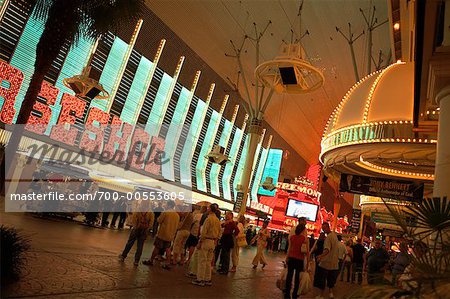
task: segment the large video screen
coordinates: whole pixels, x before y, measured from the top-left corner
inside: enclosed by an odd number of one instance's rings
[[[314,204],[304,202],[300,201],[290,198],[288,204],[286,211],[286,216],[298,218],[299,217],[305,217],[309,221],[315,222],[317,217],[318,209],[319,206]]]

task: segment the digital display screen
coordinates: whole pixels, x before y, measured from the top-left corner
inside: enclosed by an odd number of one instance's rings
[[[304,217],[309,221],[315,222],[316,220],[319,206],[311,203],[308,203],[300,201],[293,199],[289,199],[288,205],[286,211],[286,216],[291,217],[299,218],[300,217]]]

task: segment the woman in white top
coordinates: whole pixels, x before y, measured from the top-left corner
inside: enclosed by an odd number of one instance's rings
[[[239,230],[239,232],[238,236],[234,238],[234,246],[232,250],[232,263],[233,265],[229,272],[235,272],[239,262],[240,247],[238,245],[236,239],[243,236],[245,239],[245,228],[246,220],[244,216],[245,215],[240,215],[238,221],[237,226]]]
[[[268,222],[264,222],[261,229],[259,231],[257,235],[253,238],[252,242],[253,244],[256,240],[257,242],[257,252],[252,262],[253,266],[253,269],[256,269],[259,263],[261,263],[263,269],[267,264],[264,253],[264,251],[267,245],[267,239],[269,238],[270,234],[268,227]]]

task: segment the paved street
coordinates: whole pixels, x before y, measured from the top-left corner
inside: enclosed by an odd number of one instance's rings
[[[133,266],[133,249],[125,263],[120,263],[116,256],[121,252],[128,236],[128,230],[123,231],[88,227],[68,220],[48,219],[37,218],[30,215],[1,213],[2,224],[12,225],[20,229],[32,239],[32,248],[27,256],[27,264],[21,280],[2,291],[2,297],[12,297],[16,298],[31,297],[76,298],[183,298],[282,298],[281,291],[276,288],[275,283],[282,268],[281,260],[285,257],[281,254],[268,254],[269,265],[263,270],[259,267],[256,271],[251,268],[251,260],[255,252],[254,248],[241,250],[241,264],[236,273],[231,273],[227,276],[213,275],[213,287],[200,287],[189,284],[191,280],[184,276],[185,269],[181,266],[174,267],[170,271],[164,270],[158,265],[149,268],[141,264],[137,268]],[[148,257],[152,249],[152,239],[148,238],[144,249],[143,258]],[[342,299],[344,291],[350,291],[349,285],[344,283],[339,286],[336,294]],[[312,298],[312,295],[301,298]]]

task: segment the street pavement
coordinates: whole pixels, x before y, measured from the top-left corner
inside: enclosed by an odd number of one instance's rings
[[[282,261],[285,257],[284,253],[267,253],[268,265],[265,269],[252,269],[251,261],[255,253],[255,248],[245,248],[241,250],[240,263],[237,272],[226,275],[213,274],[213,287],[202,287],[191,285],[191,279],[184,276],[186,269],[182,266],[175,266],[170,270],[163,270],[159,264],[149,267],[141,264],[133,267],[134,247],[124,263],[118,261],[117,256],[122,250],[128,237],[129,230],[118,230],[89,227],[70,220],[37,218],[29,214],[0,212],[1,224],[14,226],[31,239],[31,248],[27,255],[26,265],[19,281],[2,290],[2,298],[24,298],[28,297],[53,298],[215,298],[283,298],[281,291],[274,285],[282,270]],[[354,290],[356,286],[346,283],[339,283],[335,292],[335,298],[344,298],[345,294]],[[149,258],[152,248],[153,238],[149,237],[145,243],[143,259]],[[315,298],[312,292],[300,298]]]

